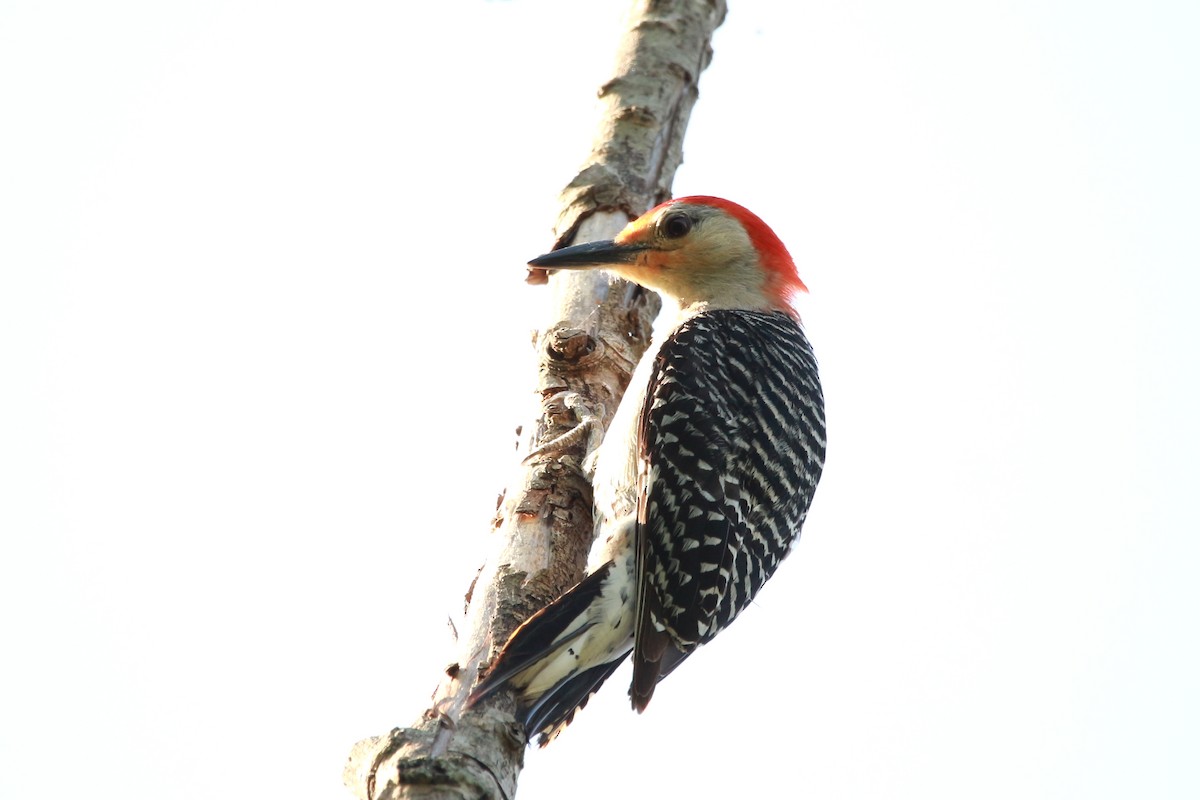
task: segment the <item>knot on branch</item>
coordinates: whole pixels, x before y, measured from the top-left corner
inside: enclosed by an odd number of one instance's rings
[[[355,745],[343,776],[346,786],[361,800],[397,800],[402,797],[488,798],[492,800],[507,800],[514,794],[517,774],[522,764],[525,742],[522,731],[508,718],[491,709],[477,714],[478,727],[463,733],[467,738],[456,747],[440,755],[431,755],[429,749],[433,736],[433,722],[418,728],[396,728],[386,735],[364,740]]]
[[[597,339],[589,332],[575,328],[564,328],[555,328],[547,337],[546,353],[549,358],[556,362],[578,362],[595,351],[598,345]]]

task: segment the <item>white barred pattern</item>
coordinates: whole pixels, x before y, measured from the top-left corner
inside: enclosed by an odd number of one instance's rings
[[[683,657],[727,626],[750,602],[797,540],[822,469],[826,445],[823,400],[815,358],[800,325],[788,314],[737,310],[708,310],[681,324],[659,350],[641,419],[639,443],[647,486],[639,509],[639,573],[643,582],[642,611],[656,630],[667,633],[671,646]]]
[[[815,359],[798,322],[785,313],[722,309],[703,311],[681,321],[657,351],[648,353],[630,386],[645,392],[626,396],[601,449],[595,488],[604,536],[593,555],[597,565],[582,581],[518,628],[470,697],[472,705],[508,684],[518,691],[518,713],[528,739],[537,736],[542,745],[553,739],[632,651],[633,679],[630,691],[635,709],[645,708],[657,684],[701,644],[714,638],[749,604],[797,539],[823,466],[826,439],[823,403]]]

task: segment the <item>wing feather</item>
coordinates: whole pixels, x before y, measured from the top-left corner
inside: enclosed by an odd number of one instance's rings
[[[638,426],[637,610],[635,615],[634,676],[631,691],[635,708],[644,709],[658,681],[696,648],[730,623],[750,602],[797,538],[823,464],[825,441],[823,404],[815,360],[800,325],[787,314],[723,310],[702,313],[684,323],[669,337],[657,354]]]

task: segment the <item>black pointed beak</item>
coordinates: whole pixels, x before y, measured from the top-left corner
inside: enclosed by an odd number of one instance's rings
[[[566,269],[571,270],[599,268],[634,262],[640,253],[647,249],[647,245],[637,244],[620,244],[612,240],[586,243],[556,250],[537,257],[528,262],[530,266],[545,269]]]

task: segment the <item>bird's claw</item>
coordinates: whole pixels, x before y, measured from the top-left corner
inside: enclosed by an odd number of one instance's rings
[[[562,434],[530,451],[522,460],[522,464],[528,464],[539,458],[558,455],[579,445],[586,437],[584,470],[589,476],[594,469],[594,456],[602,437],[601,420],[600,415],[581,394],[571,391],[564,391],[550,397],[544,403],[546,415],[553,418],[569,411],[577,421],[574,427]]]

